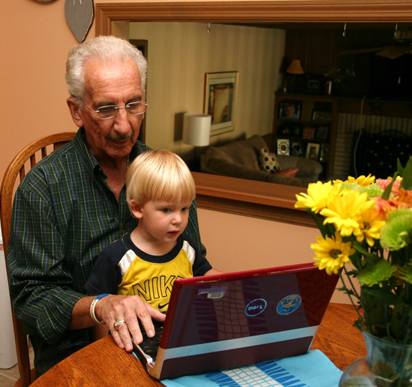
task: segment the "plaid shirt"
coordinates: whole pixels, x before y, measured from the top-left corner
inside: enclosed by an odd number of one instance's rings
[[[23,321],[25,330],[30,336],[35,352],[35,366],[38,372],[43,373],[69,355],[91,342],[91,329],[77,330],[68,330],[72,310],[77,301],[86,294],[84,287],[99,254],[105,247],[125,233],[135,228],[138,222],[131,214],[126,201],[124,186],[118,201],[106,182],[106,176],[97,161],[89,152],[84,141],[84,130],[82,127],[71,142],[38,163],[23,180],[16,193],[13,206],[12,227],[8,249],[8,261],[10,277],[10,291],[17,317]],[[195,201],[190,210],[189,224],[186,230],[195,240],[205,255],[205,250],[200,240]],[[142,143],[137,142],[130,155],[132,159],[149,148]]]

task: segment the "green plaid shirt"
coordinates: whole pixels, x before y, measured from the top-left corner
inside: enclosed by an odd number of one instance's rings
[[[35,366],[38,372],[43,373],[69,355],[91,342],[90,329],[68,331],[72,310],[76,302],[86,294],[84,287],[96,260],[101,250],[126,232],[130,231],[136,227],[137,221],[130,213],[126,200],[124,186],[118,201],[106,182],[106,176],[94,157],[90,154],[83,139],[84,129],[78,131],[73,141],[41,161],[34,167],[21,183],[16,193],[13,206],[12,228],[8,250],[8,261],[10,277],[10,291],[17,317],[23,321],[25,330],[30,336],[35,352]],[[195,201],[190,211],[189,223],[186,231],[194,238],[205,255],[205,250],[200,240]],[[132,159],[149,148],[142,143],[137,142],[130,155]]]

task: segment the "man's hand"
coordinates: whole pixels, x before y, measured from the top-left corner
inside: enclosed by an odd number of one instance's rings
[[[103,298],[97,302],[95,309],[96,316],[100,321],[104,321],[111,332],[113,338],[117,345],[129,352],[133,351],[132,337],[136,344],[140,344],[144,340],[139,325],[139,320],[148,337],[153,337],[155,334],[152,318],[159,321],[165,321],[165,315],[155,308],[145,302],[138,296],[109,295]],[[116,321],[122,321],[123,319],[124,323],[119,325],[117,329],[114,327]]]

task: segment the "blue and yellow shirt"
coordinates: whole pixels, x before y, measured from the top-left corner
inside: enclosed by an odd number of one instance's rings
[[[167,310],[173,284],[176,279],[203,275],[212,268],[208,261],[201,253],[195,242],[189,235],[183,234],[178,238],[176,245],[168,254],[161,256],[149,255],[138,248],[131,240],[130,233],[128,233],[104,249],[100,255],[85,287],[90,294],[99,294],[104,293],[130,295],[138,295],[146,302],[163,312]]]

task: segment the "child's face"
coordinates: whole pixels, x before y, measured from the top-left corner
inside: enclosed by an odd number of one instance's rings
[[[143,226],[148,235],[152,240],[154,242],[174,242],[180,236],[187,226],[191,202],[187,202],[177,201],[173,202],[161,201],[149,201],[140,207],[139,226]]]

